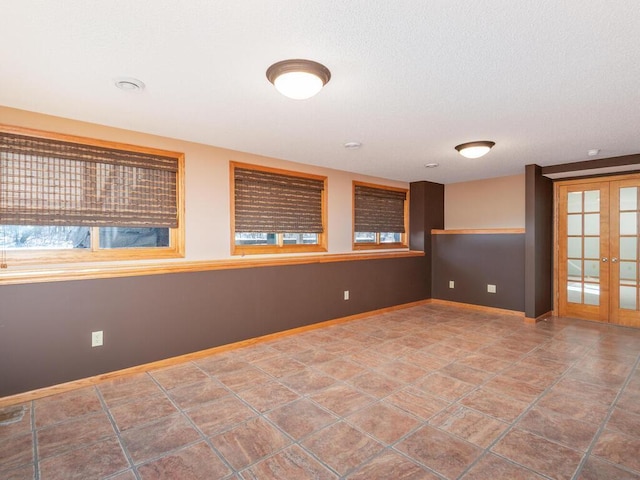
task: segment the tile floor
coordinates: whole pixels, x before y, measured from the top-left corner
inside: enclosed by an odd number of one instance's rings
[[[533,326],[523,324],[521,318],[437,305],[425,305],[320,329],[162,369],[30,402],[21,421],[0,426],[0,479],[235,479],[492,479],[640,479],[640,331],[566,319],[552,319]]]

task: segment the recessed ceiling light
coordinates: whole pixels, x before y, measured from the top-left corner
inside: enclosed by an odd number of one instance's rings
[[[328,68],[321,64],[314,61],[302,59],[293,59],[278,62],[272,65],[267,69],[266,74],[267,78],[276,88],[282,94],[293,99],[307,99],[315,95],[328,83],[331,78],[331,74]]]
[[[439,164],[437,163],[429,163],[424,165],[425,168],[435,168],[439,166]]]
[[[600,153],[600,149],[591,149],[587,151],[589,157],[590,156],[595,156],[599,154]]]
[[[141,81],[135,78],[129,77],[121,77],[115,79],[114,82],[115,86],[120,89],[129,92],[141,92],[145,89],[145,84]]]
[[[475,141],[457,145],[455,148],[460,154],[467,158],[478,158],[484,155],[489,152],[491,148],[495,145],[495,142],[489,141]]]
[[[361,148],[362,144],[361,142],[357,142],[353,141],[354,142],[347,142],[344,144],[344,148],[349,150],[353,150]]]

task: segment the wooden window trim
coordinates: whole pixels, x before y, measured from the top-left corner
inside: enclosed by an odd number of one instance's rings
[[[328,227],[327,214],[327,177],[319,175],[287,170],[264,166],[230,161],[230,224],[231,222],[230,235],[231,255],[279,254],[282,253],[308,253],[327,252]],[[281,240],[283,232],[277,232],[279,236],[278,244],[272,245],[236,245],[235,240],[235,185],[234,174],[235,168],[252,169],[278,174],[318,180],[324,182],[324,189],[321,197],[321,201],[323,232],[318,234],[318,243],[311,245],[307,244],[289,245],[284,245]]]
[[[353,180],[352,185],[352,249],[357,251],[360,250],[376,250],[381,249],[385,250],[392,249],[405,249],[409,247],[407,241],[409,229],[409,190],[402,188],[363,182]],[[379,233],[376,233],[376,241],[367,243],[361,242],[355,243],[355,189],[356,185],[392,191],[403,192],[407,195],[404,204],[404,226],[405,232],[401,234],[401,241],[392,243],[380,243],[379,237]]]
[[[185,230],[184,221],[185,213],[184,190],[184,173],[185,157],[184,153],[85,137],[0,124],[0,130],[4,132],[41,138],[71,142],[94,146],[156,155],[173,157],[177,159],[178,167],[176,186],[178,222],[178,227],[169,229],[170,247],[98,249],[98,235],[91,235],[91,248],[66,250],[44,249],[39,250],[31,249],[23,251],[17,250],[5,250],[3,253],[9,266],[17,266],[41,264],[57,264],[113,261],[158,260],[174,258],[183,258],[185,254]],[[101,227],[90,227],[96,229]]]

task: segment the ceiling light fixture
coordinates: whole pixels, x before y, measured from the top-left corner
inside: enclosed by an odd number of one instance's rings
[[[116,78],[114,81],[115,86],[120,89],[125,91],[132,92],[140,92],[145,89],[145,84],[141,81],[135,78],[129,77],[122,77],[120,78]]]
[[[278,62],[272,65],[267,69],[266,74],[267,78],[276,88],[282,94],[293,99],[307,99],[317,94],[329,81],[331,77],[330,71],[322,64],[310,60],[300,59],[293,59]]]
[[[470,142],[458,145],[455,148],[460,154],[467,158],[477,158],[481,157],[490,151],[490,150],[495,144],[495,142],[489,141],[476,141],[474,142]]]
[[[439,166],[439,164],[437,163],[429,163],[424,165],[425,168],[435,168]]]
[[[353,150],[361,148],[362,144],[361,142],[353,141],[351,142],[347,142],[343,145],[345,149],[349,150]]]

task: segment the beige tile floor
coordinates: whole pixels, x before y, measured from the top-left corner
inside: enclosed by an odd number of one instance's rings
[[[308,332],[186,363],[30,402],[21,421],[0,426],[0,479],[118,479],[367,479],[640,479],[640,330],[558,318],[532,325],[524,325],[521,318],[437,305],[424,305]]]

